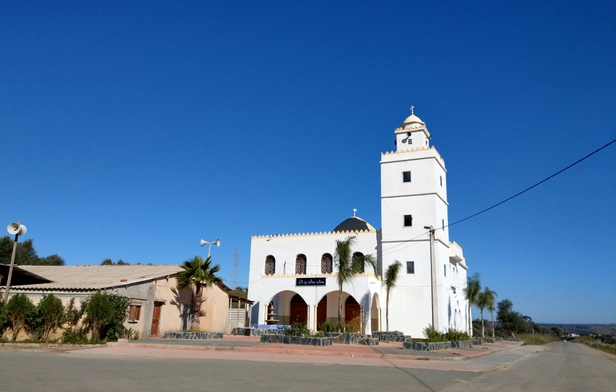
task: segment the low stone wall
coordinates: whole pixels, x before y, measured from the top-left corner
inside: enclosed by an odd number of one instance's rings
[[[403,335],[403,333],[398,331],[388,332],[380,331],[372,332],[372,337],[381,340],[379,341],[394,342],[402,342],[406,341],[411,340],[411,335]]]
[[[223,339],[223,333],[209,332],[165,332],[162,338],[169,339],[183,339],[196,340],[217,339]]]
[[[275,335],[273,334],[269,335],[265,334],[260,337],[260,343],[271,343],[294,344],[300,345],[323,346],[332,346],[332,338],[330,337],[321,338],[311,337],[301,337],[281,335]]]
[[[442,342],[422,342],[408,341],[403,343],[403,348],[418,351],[429,351],[442,350],[454,348],[472,348],[473,345],[471,341],[464,341]]]
[[[265,329],[244,327],[233,328],[231,335],[250,336],[276,335],[284,335],[285,331],[284,329]]]
[[[363,337],[357,339],[357,344],[362,345],[372,346],[376,346],[379,345],[379,339],[375,338]]]

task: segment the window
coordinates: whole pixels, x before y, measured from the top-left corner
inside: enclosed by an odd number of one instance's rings
[[[445,228],[444,219],[442,219],[442,230],[444,231]]]
[[[265,265],[265,274],[268,275],[273,275],[275,272],[275,260],[274,256],[270,255],[269,254],[266,258]]]
[[[404,215],[404,226],[407,227],[411,227],[412,225],[413,220],[412,215]]]
[[[139,320],[140,318],[140,313],[141,305],[130,305],[129,312],[128,321],[131,322],[135,322]]]
[[[442,176],[440,176],[440,185],[442,188]]]
[[[360,273],[364,273],[364,265],[365,267],[364,258],[364,254],[360,252],[355,252],[352,257],[352,266],[354,270],[359,272]]]
[[[444,264],[444,275],[446,278],[447,274],[447,266],[448,265]]]
[[[321,273],[325,274],[329,274],[333,272],[333,259],[331,254],[327,253],[326,253],[322,255],[321,264]]]
[[[407,274],[413,274],[415,273],[414,268],[414,261],[407,261]]]
[[[403,174],[403,182],[406,183],[411,182],[411,172],[409,171],[404,171]]]
[[[408,144],[412,144],[412,139],[410,138],[408,138]]]
[[[298,254],[296,258],[296,264],[295,273],[298,274],[306,274],[306,256],[303,254]]]

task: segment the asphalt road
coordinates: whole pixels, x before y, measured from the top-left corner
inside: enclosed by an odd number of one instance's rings
[[[570,343],[555,343],[545,346],[526,346],[467,361],[456,361],[465,366],[472,365],[480,368],[497,364],[502,370],[479,373],[415,369],[399,367],[364,366],[300,363],[272,363],[255,361],[206,359],[200,358],[159,358],[105,354],[106,350],[69,352],[0,350],[0,391],[269,391],[496,391],[500,392],[519,391],[616,391],[616,362],[607,359],[601,353],[582,345]]]

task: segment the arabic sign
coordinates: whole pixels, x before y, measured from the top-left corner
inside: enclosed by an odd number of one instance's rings
[[[296,286],[325,286],[326,284],[326,278],[322,277],[318,277],[316,278],[296,278]]]

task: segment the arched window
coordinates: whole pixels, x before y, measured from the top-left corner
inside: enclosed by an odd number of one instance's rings
[[[275,274],[275,257],[271,255],[269,255],[266,257],[265,266],[265,274],[267,275],[271,275]]]
[[[333,259],[331,254],[327,253],[326,253],[322,255],[321,264],[321,273],[327,274],[331,274],[333,271]]]
[[[306,262],[307,260],[305,255],[303,254],[298,254],[296,258],[296,264],[295,273],[298,274],[306,274]]]
[[[359,272],[360,273],[364,273],[364,254],[360,252],[355,252],[352,257],[352,259],[353,269]]]

